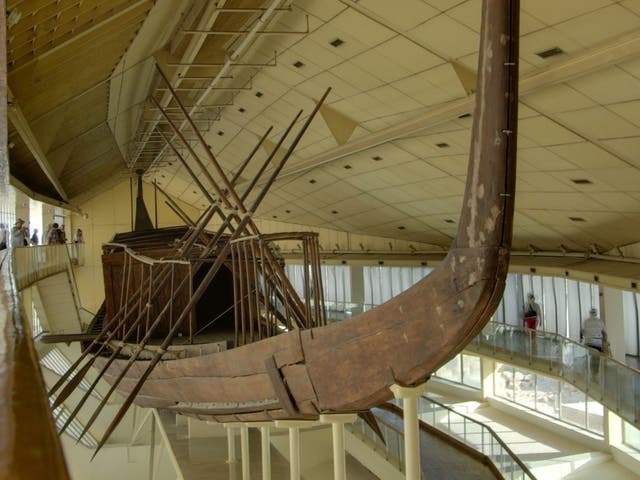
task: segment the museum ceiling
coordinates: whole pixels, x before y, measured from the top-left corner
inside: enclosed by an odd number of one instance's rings
[[[75,205],[140,168],[166,192],[202,209],[208,201],[162,136],[167,137],[206,185],[184,143],[171,131],[171,122],[213,173],[212,163],[156,68],[162,69],[224,171],[232,177],[268,129],[273,127],[236,183],[240,192],[245,190],[300,108],[304,110],[295,132],[329,86],[332,92],[255,216],[259,218],[448,247],[455,233],[465,180],[473,108],[480,21],[480,0],[403,0],[402,4],[381,0],[203,1],[8,0],[8,77],[11,93],[9,145],[13,181],[44,197]],[[521,13],[520,114],[514,246],[518,250],[605,251],[640,241],[640,2],[636,0],[523,0]],[[276,159],[294,139],[291,134],[276,153]]]

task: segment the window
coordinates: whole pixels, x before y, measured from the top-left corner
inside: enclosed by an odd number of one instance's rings
[[[640,430],[628,422],[624,422],[624,428],[623,435],[625,444],[639,451],[640,451]]]
[[[546,415],[590,431],[599,435],[603,435],[604,429],[604,409],[603,405],[587,396],[569,384],[546,376],[498,363],[494,376],[494,387],[495,395]]]
[[[482,384],[481,362],[480,357],[464,354],[457,354],[454,358],[444,365],[434,373],[435,376],[449,381],[465,385],[475,389],[480,389]]]

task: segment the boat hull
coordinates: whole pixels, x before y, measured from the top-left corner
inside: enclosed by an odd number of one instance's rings
[[[518,18],[519,4],[517,0],[484,1],[476,106],[466,187],[457,236],[446,258],[428,277],[384,304],[355,318],[315,329],[295,330],[227,351],[190,358],[159,361],[146,379],[136,398],[139,405],[172,409],[180,413],[223,422],[307,418],[314,418],[323,413],[363,411],[390,399],[392,385],[411,386],[427,381],[432,372],[459,352],[487,323],[501,299],[509,261],[515,189],[515,168],[517,105]],[[117,386],[124,395],[132,392],[149,365],[148,361],[137,361]],[[126,366],[126,361],[117,360],[107,369],[106,378],[113,381]]]

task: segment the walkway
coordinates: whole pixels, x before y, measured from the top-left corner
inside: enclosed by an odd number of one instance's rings
[[[493,322],[489,322],[485,328],[465,349],[499,359],[515,366],[519,366],[545,374],[556,376],[571,384],[616,413],[626,421],[640,428],[640,372],[570,339],[550,332],[534,331],[511,325]]]

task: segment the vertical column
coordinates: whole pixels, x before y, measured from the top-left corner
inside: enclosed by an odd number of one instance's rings
[[[299,428],[308,427],[314,424],[316,422],[303,420],[278,420],[276,423],[276,427],[281,428],[287,428],[289,432],[289,450],[290,472],[290,480],[300,480],[300,474],[301,470],[300,465],[300,443]]]
[[[332,428],[333,452],[334,480],[345,480],[346,476],[345,448],[344,443],[344,424],[355,422],[357,415],[355,414],[331,414],[327,415],[320,415],[320,422],[326,424],[331,424]]]
[[[491,358],[482,356],[481,359],[482,390],[482,395],[483,399],[494,396],[494,382],[495,364],[495,360]]]
[[[271,466],[270,443],[270,430],[273,425],[273,422],[255,422],[250,425],[259,428],[261,433],[261,450],[262,472],[262,480],[271,480]]]
[[[419,423],[417,409],[417,398],[424,393],[425,386],[424,384],[414,387],[404,387],[394,384],[390,388],[396,399],[402,399],[403,403],[403,415],[405,454],[405,458],[406,480],[420,480],[419,428],[418,427]]]
[[[603,291],[600,316],[606,325],[607,335],[611,346],[612,356],[615,360],[625,363],[626,344],[624,326],[624,314],[623,307],[622,290],[600,286],[601,292]]]
[[[360,305],[352,310],[353,315],[355,315],[362,312],[362,306],[364,303],[365,298],[364,289],[364,278],[363,267],[351,265],[350,268],[350,274],[351,302]]]
[[[246,424],[240,425],[241,441],[241,451],[242,473],[242,480],[250,480],[250,463],[249,450],[248,427]]]
[[[228,454],[227,463],[235,463],[237,460],[235,444],[236,428],[236,424],[227,423],[223,425],[227,432]]]

